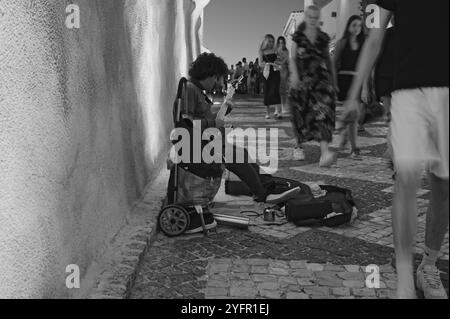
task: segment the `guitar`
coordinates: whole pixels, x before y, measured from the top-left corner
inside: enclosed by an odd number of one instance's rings
[[[221,107],[217,115],[216,119],[221,120],[223,121],[229,112],[230,111],[230,107],[228,103],[230,102],[235,94],[237,89],[244,79],[244,76],[242,76],[228,85],[227,95],[225,98],[224,102]]]

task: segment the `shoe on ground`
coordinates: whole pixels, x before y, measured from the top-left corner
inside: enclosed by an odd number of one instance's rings
[[[350,158],[356,160],[362,160],[361,153],[362,152],[358,149],[354,150],[353,149],[350,155]]]
[[[304,150],[300,148],[295,148],[294,151],[293,155],[293,159],[296,161],[305,161],[306,157],[305,156]]]
[[[426,265],[423,267],[419,267],[417,274],[417,288],[423,292],[426,299],[448,299],[446,291],[443,285],[440,277],[440,273],[437,267],[433,265]]]
[[[195,213],[190,215],[190,223],[188,228],[185,233],[188,234],[192,234],[201,233],[204,231],[202,225],[201,219],[199,214]],[[216,228],[217,227],[217,223],[214,218],[212,213],[204,213],[205,227],[206,230],[211,230]]]
[[[337,160],[336,155],[336,154],[332,152],[328,152],[326,155],[322,156],[320,160],[319,167],[324,168],[328,168],[332,166],[336,161]]]
[[[276,204],[284,202],[300,194],[301,190],[300,186],[295,188],[287,191],[281,194],[272,194],[268,195],[265,202],[268,204]]]

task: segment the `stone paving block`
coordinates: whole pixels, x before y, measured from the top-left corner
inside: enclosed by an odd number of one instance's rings
[[[294,277],[279,277],[278,284],[281,289],[285,289],[286,288],[290,285],[297,285],[298,283],[297,279]]]
[[[208,270],[209,275],[210,274],[216,274],[221,273],[228,272],[229,268],[230,270],[230,265],[228,264],[211,264]]]
[[[268,267],[264,266],[252,266],[250,272],[250,273],[255,274],[268,274],[269,270]]]
[[[291,272],[291,276],[305,278],[311,278],[314,274],[314,272],[310,270],[304,269],[296,269]]]
[[[278,277],[274,275],[266,275],[256,274],[252,276],[254,281],[257,282],[278,282]]]
[[[231,288],[243,289],[244,288],[254,289],[256,285],[255,284],[253,281],[249,280],[232,280],[230,283]]]
[[[375,289],[363,288],[359,289],[355,288],[356,289],[352,289],[353,295],[357,296],[358,297],[371,297],[375,298],[376,296],[376,291]]]
[[[230,275],[230,279],[233,280],[251,280],[251,277],[249,273],[233,273],[233,271]]]
[[[279,260],[270,260],[269,265],[269,267],[273,268],[277,268],[288,269],[290,268],[289,263],[287,261]]]
[[[332,290],[332,294],[336,296],[350,296],[351,294],[350,288],[333,288]]]
[[[229,291],[229,289],[223,288],[207,288],[203,290],[203,291],[207,297],[214,296],[227,296]]]
[[[289,269],[283,268],[275,268],[269,267],[269,274],[271,274],[281,276],[286,276],[290,274]]]
[[[320,279],[316,279],[315,283],[319,285],[319,286],[332,287],[342,287],[343,285],[343,280],[337,278],[331,279],[332,278],[326,279],[322,278]]]
[[[247,262],[248,265],[255,266],[268,266],[269,264],[269,260],[267,259],[249,259]]]
[[[286,291],[291,292],[303,293],[303,287],[299,286],[301,285],[295,284],[297,285],[289,285],[286,290]]]
[[[364,281],[365,279],[366,278],[364,273],[360,272],[342,272],[337,274],[338,277],[344,280],[359,281]]]
[[[388,288],[393,290],[397,289],[397,281],[387,281],[385,282],[387,287]]]
[[[325,266],[324,264],[324,271],[342,272],[346,271],[344,266],[339,266],[330,264],[326,264]]]
[[[376,294],[378,298],[385,299],[396,299],[396,294],[395,290],[387,289],[378,289],[380,290],[376,290]]]
[[[231,271],[235,273],[248,273],[250,270],[250,266],[248,265],[242,264],[240,265],[232,265],[231,267]]]
[[[347,265],[343,267],[349,272],[359,272],[361,271],[361,267],[357,265]]]
[[[213,264],[218,265],[230,265],[232,263],[232,259],[230,258],[217,258],[213,259]]]
[[[388,280],[389,281],[396,281],[397,279],[397,275],[394,273],[382,273],[382,277]]]
[[[209,280],[213,280],[220,281],[228,280],[229,273],[216,273],[214,274],[208,274],[207,277]]]
[[[316,285],[316,281],[312,278],[298,278],[297,281],[300,286],[305,287],[310,286],[314,286]]]
[[[319,272],[324,270],[324,266],[320,264],[314,263],[310,263],[308,264],[307,265],[307,269],[315,272]]]
[[[257,291],[253,288],[231,288],[230,291],[230,295],[231,297],[250,298],[255,298],[257,294]]]
[[[279,290],[279,284],[275,282],[265,282],[258,284],[257,289],[261,291],[262,290]]]
[[[211,280],[207,282],[207,287],[210,288],[229,288],[230,286],[230,282],[228,281],[223,281]]]
[[[307,294],[301,293],[295,293],[291,292],[286,295],[286,299],[295,300],[309,299],[309,296]]]
[[[358,281],[350,280],[347,280],[343,281],[343,286],[347,288],[351,288],[360,289],[365,287],[365,281]]]
[[[326,287],[319,287],[315,286],[317,287],[307,287],[303,288],[304,292],[309,295],[312,296],[329,296],[330,294],[330,289]]]
[[[336,299],[336,297],[331,295],[322,295],[324,296],[318,295],[313,295],[309,298],[315,300],[323,300],[332,299]]]
[[[259,293],[262,297],[270,299],[281,299],[281,292],[273,290],[263,290],[259,291]]]
[[[307,269],[307,262],[305,261],[290,261],[289,264],[292,269]]]

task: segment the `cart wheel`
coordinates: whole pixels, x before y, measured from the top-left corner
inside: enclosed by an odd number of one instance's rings
[[[180,206],[172,205],[164,208],[161,212],[158,219],[159,224],[160,228],[164,234],[170,237],[174,237],[183,234],[187,229],[190,223],[190,218],[188,213],[185,208]]]

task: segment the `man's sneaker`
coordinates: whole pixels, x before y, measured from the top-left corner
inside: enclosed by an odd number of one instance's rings
[[[199,233],[203,232],[203,229],[201,219],[199,214],[195,213],[194,213],[190,215],[190,224],[188,228],[185,233],[188,234],[192,234]],[[205,213],[203,214],[205,222],[206,230],[211,230],[216,228],[217,227],[217,223],[214,218],[212,213]]]
[[[443,285],[440,277],[440,273],[437,267],[432,265],[427,265],[423,267],[419,267],[417,274],[417,288],[423,292],[426,299],[448,299],[446,291]]]
[[[301,187],[297,187],[295,188],[287,191],[281,194],[272,194],[268,195],[265,202],[269,204],[276,204],[284,202],[296,196],[301,193]]]
[[[303,149],[299,148],[295,148],[294,151],[293,156],[293,160],[298,161],[305,161],[305,154]]]

